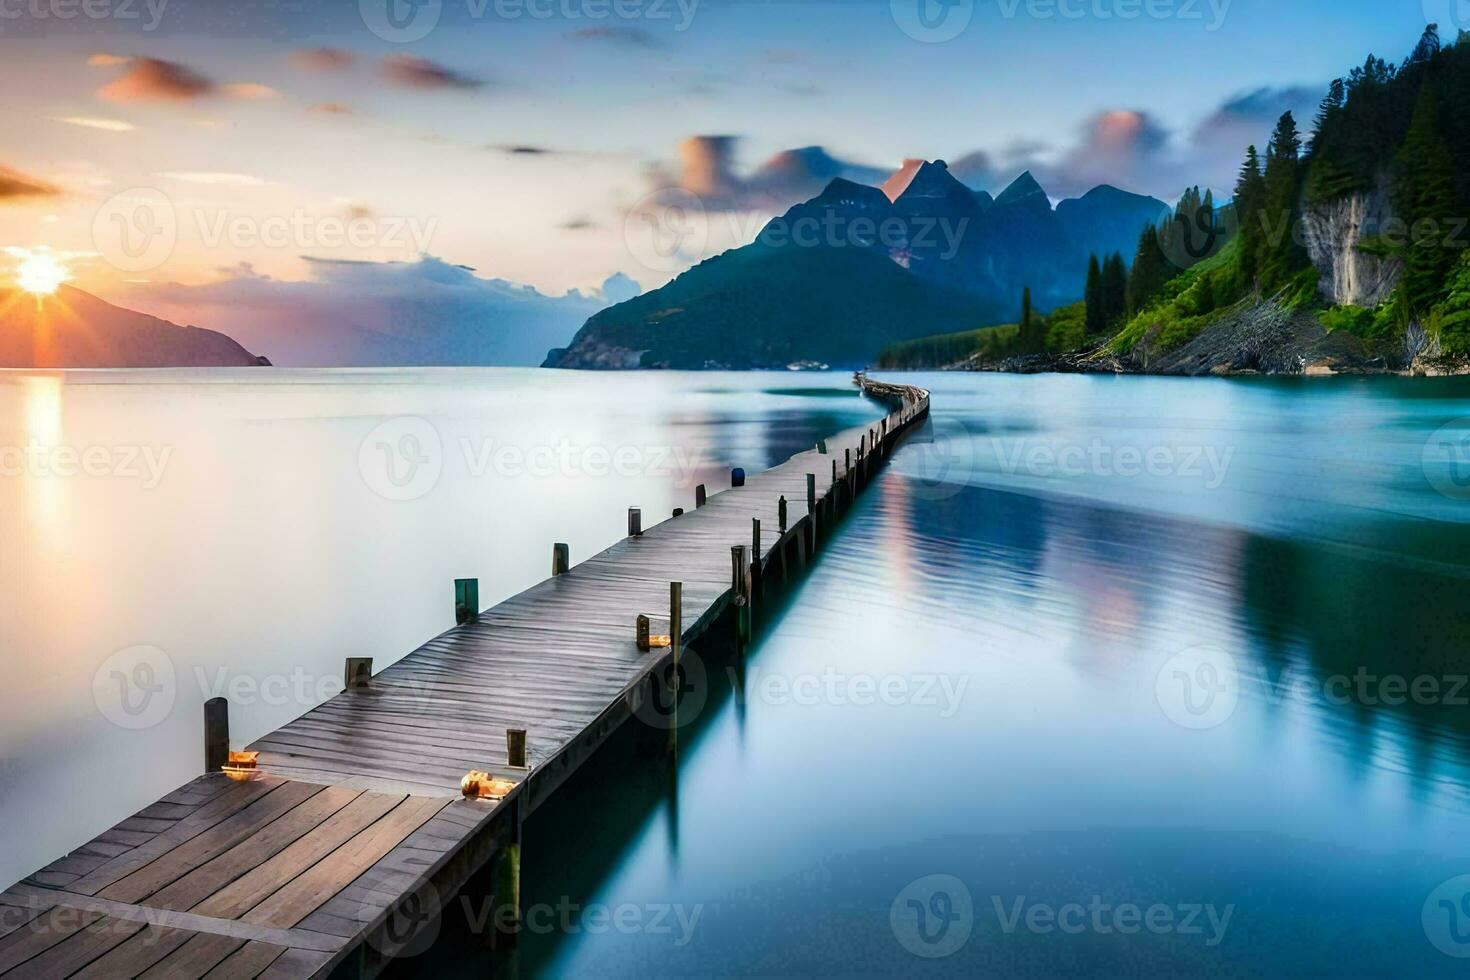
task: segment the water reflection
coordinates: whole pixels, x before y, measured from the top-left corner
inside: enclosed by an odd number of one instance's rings
[[[1466,672],[1470,527],[1423,476],[1423,441],[1448,418],[1470,414],[1470,388],[1454,381],[1427,399],[1418,388],[1049,379],[935,378],[936,431],[902,450],[786,609],[765,619],[742,684],[710,702],[679,762],[676,853],[667,798],[607,833],[584,815],[643,797],[604,777],[532,821],[527,896],[614,908],[662,903],[703,910],[694,941],[574,928],[529,938],[528,972],[560,976],[729,974],[1288,975],[1334,972],[1346,961],[1357,974],[1448,975],[1457,966],[1421,909],[1439,884],[1470,869],[1467,713],[1453,689]],[[1110,448],[1216,449],[1232,459],[1213,486],[1189,473],[1064,472],[1001,465],[1020,438],[1023,450],[1086,447],[1098,437]],[[972,932],[942,960],[919,957],[889,914],[897,897],[936,874],[961,882],[972,901]],[[964,693],[953,715],[920,701],[863,703],[829,694],[807,703],[772,693],[832,673],[846,678],[942,678]],[[1030,928],[1011,913],[1104,905],[1225,917],[1215,931]],[[1198,712],[1208,686],[1176,691],[1175,677],[1230,685],[1221,710]],[[592,877],[568,871],[584,861],[604,870]]]

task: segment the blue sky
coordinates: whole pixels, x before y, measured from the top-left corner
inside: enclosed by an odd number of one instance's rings
[[[974,0],[952,0],[965,29],[934,44],[905,33],[916,0],[824,2],[705,1],[690,11],[672,0],[562,0],[442,0],[433,30],[404,44],[372,33],[375,0],[305,6],[151,0],[161,16],[151,31],[148,0],[94,0],[118,15],[100,18],[36,16],[70,0],[0,0],[0,81],[11,94],[0,108],[0,166],[48,192],[0,197],[0,246],[49,249],[68,257],[80,281],[104,291],[166,283],[200,287],[235,277],[306,280],[311,258],[364,262],[407,261],[422,252],[549,293],[595,290],[613,272],[656,286],[679,268],[647,261],[628,240],[628,212],[651,189],[687,183],[690,160],[736,184],[781,150],[817,145],[855,172],[885,172],[911,156],[971,160],[970,180],[993,188],[1030,166],[1057,198],[1102,181],[1172,199],[1188,181],[1226,186],[1248,140],[1263,140],[1283,106],[1309,114],[1326,83],[1374,52],[1397,60],[1410,50],[1430,15],[1447,21],[1452,0],[1296,0]],[[119,269],[98,229],[129,193],[157,191],[173,206],[177,241],[155,267]],[[705,252],[741,243],[782,200],[765,196],[746,214],[714,214]],[[374,232],[355,244],[338,244],[312,223],[348,219],[373,223]],[[298,225],[283,241],[255,241],[269,223]],[[712,133],[739,139],[691,146],[680,161],[680,143]],[[332,48],[338,56],[309,63],[302,49]],[[397,23],[433,12],[414,0]],[[183,85],[158,64],[190,72]],[[396,222],[423,234],[389,234]]]

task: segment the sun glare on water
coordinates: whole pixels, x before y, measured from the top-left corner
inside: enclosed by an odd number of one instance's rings
[[[15,278],[17,283],[24,291],[37,295],[49,295],[55,293],[61,284],[71,278],[68,270],[56,256],[45,253],[32,253],[25,257],[16,268]]]

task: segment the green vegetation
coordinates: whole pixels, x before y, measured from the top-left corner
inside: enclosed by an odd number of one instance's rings
[[[1014,353],[1019,327],[1016,323],[915,339],[890,346],[879,355],[877,368],[891,370],[916,370],[946,367],[966,360],[975,355],[985,362],[998,361]]]
[[[1433,24],[1400,67],[1375,57],[1331,84],[1320,104],[1307,145],[1291,112],[1280,117],[1264,153],[1248,147],[1231,203],[1217,208],[1209,191],[1187,190],[1168,219],[1142,232],[1130,267],[1121,256],[1089,256],[1084,300],[1042,319],[1024,316],[1022,325],[925,339],[890,349],[885,358],[929,365],[954,363],[970,357],[996,361],[1022,352],[1083,350],[1105,337],[1108,352],[1125,356],[1146,339],[1151,350],[1169,351],[1189,342],[1214,322],[1267,296],[1288,310],[1314,312],[1325,329],[1352,334],[1379,350],[1403,349],[1405,335],[1414,332],[1414,349],[1421,349],[1419,334],[1449,355],[1470,356],[1470,264],[1465,217],[1470,211],[1470,138],[1470,119],[1459,109],[1470,104],[1470,33],[1462,32],[1454,45],[1443,45]],[[1318,270],[1312,265],[1299,233],[1304,209],[1357,193],[1374,193],[1386,182],[1396,224],[1366,231],[1357,248],[1364,254],[1403,262],[1404,279],[1379,308],[1323,307],[1318,295]]]
[[[1288,112],[1280,118],[1263,158],[1255,146],[1248,148],[1231,204],[1217,210],[1208,194],[1186,193],[1171,221],[1143,233],[1127,286],[1128,316],[1107,347],[1115,353],[1128,353],[1147,336],[1151,345],[1166,351],[1189,341],[1208,325],[1250,297],[1271,296],[1290,309],[1316,309],[1318,275],[1294,231],[1300,226],[1302,203],[1315,204],[1374,189],[1384,174],[1390,179],[1393,209],[1405,232],[1395,236],[1390,228],[1364,238],[1358,248],[1366,254],[1404,261],[1405,278],[1390,300],[1378,309],[1332,308],[1317,311],[1323,326],[1374,341],[1395,339],[1416,323],[1448,353],[1470,352],[1470,273],[1457,215],[1470,215],[1470,167],[1455,165],[1470,153],[1470,125],[1443,109],[1470,101],[1470,35],[1462,32],[1458,44],[1443,47],[1433,24],[1401,68],[1373,56],[1344,79],[1333,82],[1320,105],[1311,142],[1304,150],[1295,118]],[[1199,234],[1224,246],[1200,262]]]

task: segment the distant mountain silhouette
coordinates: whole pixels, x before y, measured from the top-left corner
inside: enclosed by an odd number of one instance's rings
[[[64,285],[53,295],[41,297],[20,291],[0,291],[0,368],[105,368],[255,366],[269,362],[248,352],[228,336],[211,330],[181,326],[154,317],[113,306],[86,292]]]
[[[945,163],[910,160],[879,189],[835,178],[821,194],[768,223],[753,243],[700,264],[662,288],[596,314],[566,348],[550,352],[547,367],[758,367],[808,359],[836,365],[866,364],[882,348],[874,343],[924,336],[920,323],[944,322],[954,331],[1016,320],[1023,290],[1030,287],[1036,309],[1045,312],[1081,299],[1088,254],[1133,253],[1141,230],[1170,212],[1165,202],[1103,186],[1054,209],[1044,189],[1028,171],[996,197],[971,190],[951,175]]]

